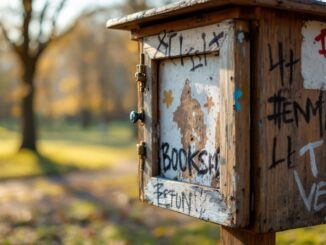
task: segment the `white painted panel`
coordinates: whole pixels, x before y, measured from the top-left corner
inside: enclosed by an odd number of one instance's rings
[[[222,45],[228,32],[231,27],[230,21],[226,21],[221,23],[207,26],[203,27],[195,28],[177,32],[168,32],[164,31],[157,35],[144,38],[144,50],[147,55],[152,59],[164,58],[169,57],[176,57],[192,55],[205,53],[210,52],[218,51]]]
[[[309,89],[326,90],[326,22],[308,21],[303,25],[302,32],[303,37],[301,58],[302,56],[301,65],[301,70],[304,81],[304,88]]]
[[[231,215],[219,191],[215,189],[201,186],[177,182],[178,181],[172,181],[159,178],[151,178],[151,179],[145,188],[145,199],[150,203],[154,205],[175,211],[201,219],[225,225],[230,225],[231,221]]]
[[[206,55],[206,65],[193,70],[194,66],[193,61],[197,62],[200,60],[196,57],[192,57],[162,60],[159,65],[159,113],[160,129],[159,154],[160,174],[165,178],[219,188],[219,154],[220,152],[218,135],[220,130],[219,123],[220,100],[219,80],[220,58],[215,55]]]

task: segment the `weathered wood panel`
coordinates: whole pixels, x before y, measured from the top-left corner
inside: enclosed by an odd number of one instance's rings
[[[232,225],[231,221],[232,217],[221,194],[218,190],[211,188],[195,185],[153,177],[150,180],[145,188],[145,199],[150,203],[157,206],[179,212],[185,214],[207,221],[229,225]]]
[[[325,95],[319,82],[316,80],[305,83],[301,72],[321,66],[318,62],[308,61],[309,57],[305,52],[307,43],[318,45],[322,49],[321,43],[308,39],[315,38],[322,32],[323,28],[318,30],[310,29],[310,18],[294,14],[264,10],[260,21],[254,54],[256,54],[254,68],[255,77],[253,87],[253,115],[252,119],[254,131],[253,143],[256,147],[253,151],[252,163],[254,167],[255,219],[255,230],[262,232],[283,230],[298,227],[326,223],[326,163],[326,146],[325,142],[326,128],[326,114]],[[315,49],[311,49],[315,56],[321,56],[321,61],[325,64],[326,58]],[[307,35],[310,31],[314,32]]]
[[[156,164],[157,160],[157,154],[158,134],[157,129],[158,129],[157,96],[157,88],[158,84],[157,79],[157,62],[151,59],[147,56],[145,56],[146,74],[146,82],[145,91],[141,93],[141,97],[140,99],[142,103],[140,106],[144,109],[145,117],[145,122],[142,128],[142,138],[140,140],[145,142],[146,146],[146,156],[144,168],[142,175],[143,184],[141,193],[144,197],[144,188],[152,176],[156,176],[159,174],[158,169],[158,165]],[[141,46],[141,53],[143,53],[144,44],[142,39]]]
[[[131,39],[136,40],[147,36],[151,36],[159,34],[162,30],[166,30],[167,33],[180,31],[195,28],[207,26],[225,21],[225,20],[236,19],[252,19],[254,13],[254,9],[235,7],[231,7],[233,8],[224,9],[216,12],[206,13],[199,14],[190,16],[176,21],[172,20],[167,22],[166,21],[131,31]]]
[[[236,20],[234,27],[234,33],[227,43],[228,47],[228,53],[223,54],[223,48],[221,51],[221,57],[224,57],[220,74],[221,85],[220,89],[221,97],[220,101],[221,107],[220,119],[221,125],[221,164],[220,173],[221,171],[220,184],[222,193],[226,198],[227,203],[230,208],[232,213],[236,213],[233,222],[242,227],[249,224],[250,212],[250,134],[251,127],[250,122],[250,117],[251,113],[250,108],[250,52],[249,27],[248,22]]]

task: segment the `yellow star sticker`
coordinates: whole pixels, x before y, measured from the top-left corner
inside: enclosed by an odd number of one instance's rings
[[[172,94],[172,90],[168,90],[167,92],[166,90],[162,93],[164,93],[163,103],[168,107],[166,108],[170,107],[171,103],[172,105],[173,99],[174,99]]]
[[[205,106],[208,110],[209,113],[211,109],[214,105],[215,105],[213,101],[213,99],[210,95],[208,98],[207,96],[207,101],[204,105],[204,108]]]

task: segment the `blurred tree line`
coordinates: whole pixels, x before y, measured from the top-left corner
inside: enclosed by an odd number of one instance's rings
[[[21,148],[26,148],[37,151],[37,123],[35,116],[44,122],[51,122],[55,120],[61,120],[78,121],[84,129],[93,123],[107,124],[110,120],[123,120],[127,118],[128,113],[135,105],[136,95],[133,75],[135,71],[138,47],[136,42],[130,42],[128,33],[116,31],[107,31],[104,26],[107,19],[117,15],[122,15],[143,10],[150,7],[153,2],[142,0],[127,0],[122,4],[108,8],[94,9],[82,12],[70,26],[63,28],[58,28],[57,21],[68,0],[52,1],[43,1],[41,7],[38,0],[20,0],[20,9],[8,9],[7,18],[0,18],[0,28],[3,32],[0,36],[0,56],[2,61],[0,65],[0,120],[11,118],[21,119],[22,139]],[[33,6],[38,2],[38,8]]]

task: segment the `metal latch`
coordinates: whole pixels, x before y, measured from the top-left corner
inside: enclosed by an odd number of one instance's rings
[[[136,70],[135,76],[137,83],[138,90],[139,92],[143,92],[145,91],[146,81],[146,73],[145,58],[143,52],[140,56],[140,65],[139,63],[136,67],[137,71]]]

